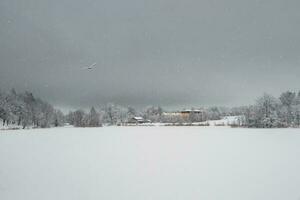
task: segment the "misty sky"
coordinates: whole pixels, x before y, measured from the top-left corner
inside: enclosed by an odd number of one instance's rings
[[[277,95],[284,90],[300,90],[300,0],[146,0],[40,0],[0,0],[0,88],[3,90],[14,87],[19,91],[28,90],[57,106],[83,106],[98,105],[112,102],[124,105],[135,105],[139,106],[158,105],[169,107],[177,107],[209,105],[240,105],[253,103],[256,97],[266,92]],[[95,62],[97,67],[91,71],[80,69]]]

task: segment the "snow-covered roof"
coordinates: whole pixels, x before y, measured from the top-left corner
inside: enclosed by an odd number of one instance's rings
[[[196,109],[192,110],[194,109],[186,109],[179,112],[202,112],[202,110]]]
[[[133,117],[133,119],[138,120],[145,120],[141,117]]]

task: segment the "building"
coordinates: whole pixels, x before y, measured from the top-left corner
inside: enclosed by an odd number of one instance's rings
[[[185,120],[197,122],[200,122],[204,121],[205,117],[205,111],[198,109],[185,109],[181,111],[180,112],[180,113],[183,119]]]
[[[181,120],[186,121],[201,122],[205,120],[205,111],[198,109],[185,109],[180,111],[174,112],[167,112],[163,113],[163,116],[166,118],[170,118],[168,119],[174,118],[175,120],[175,117],[177,121],[181,119]]]
[[[142,117],[135,116],[137,117],[133,117],[130,119],[128,121],[129,124],[140,124],[147,123],[151,123],[151,121],[150,120],[146,120]]]

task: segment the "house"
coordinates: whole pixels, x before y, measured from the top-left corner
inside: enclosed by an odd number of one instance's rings
[[[180,115],[185,119],[189,119],[192,115],[197,116],[197,117],[202,119],[205,113],[203,110],[195,109],[187,109],[180,111]]]
[[[204,110],[196,109],[186,109],[175,112],[167,112],[163,113],[163,116],[167,118],[176,118],[177,120],[180,119],[184,121],[194,121],[201,122],[205,120],[205,116],[206,114]]]
[[[151,121],[150,120],[146,120],[142,117],[135,116],[137,117],[133,117],[127,121],[129,122],[127,123],[133,124],[137,124],[150,123]]]

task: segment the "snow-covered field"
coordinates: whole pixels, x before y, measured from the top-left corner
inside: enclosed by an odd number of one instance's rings
[[[300,129],[233,129],[226,127],[105,127],[103,128],[64,128],[0,131],[0,200],[131,200],[265,200],[300,200]]]

